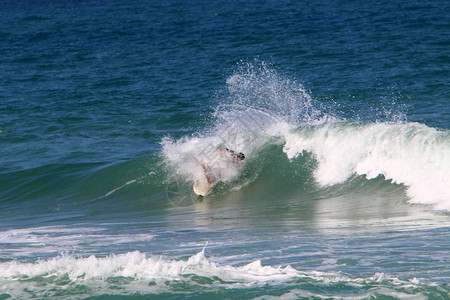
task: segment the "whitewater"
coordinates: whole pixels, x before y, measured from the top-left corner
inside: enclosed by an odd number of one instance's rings
[[[290,266],[281,267],[262,266],[260,260],[238,267],[223,265],[212,262],[205,256],[204,249],[185,261],[168,260],[160,257],[149,257],[137,251],[124,254],[100,258],[93,256],[78,259],[68,255],[64,255],[47,261],[42,261],[34,264],[8,263],[0,265],[0,280],[3,288],[8,290],[11,294],[26,296],[21,291],[21,282],[28,281],[34,282],[34,292],[29,295],[52,297],[61,296],[64,289],[57,287],[69,283],[68,287],[74,289],[80,296],[95,295],[101,295],[105,289],[116,290],[113,294],[120,295],[125,295],[129,293],[147,293],[156,294],[170,291],[172,287],[177,285],[209,291],[220,291],[224,289],[236,289],[249,287],[262,288],[267,284],[281,284],[285,285],[294,284],[300,280],[309,284],[319,283],[331,286],[341,284],[352,286],[374,285],[371,291],[359,296],[368,297],[379,294],[386,296],[412,297],[420,299],[424,296],[420,292],[421,286],[428,284],[415,278],[407,281],[381,273],[377,273],[367,278],[352,278],[340,273],[313,271],[309,272],[298,271]],[[408,290],[416,290],[415,294],[396,292],[382,286],[388,282]],[[287,293],[291,297],[296,298],[300,296],[309,297],[320,295],[298,289]],[[44,293],[37,287],[51,285],[55,286],[52,290]],[[89,293],[82,289],[82,285],[89,287]],[[119,288],[120,284],[125,284],[123,288]],[[42,278],[36,282],[37,277]]]

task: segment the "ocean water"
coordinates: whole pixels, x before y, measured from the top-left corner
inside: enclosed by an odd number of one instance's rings
[[[29,1],[0,1],[0,299],[450,299],[450,264],[450,3],[446,1],[245,1]],[[215,184],[208,196],[197,197],[191,188],[196,180],[204,180],[203,164]],[[222,146],[244,153],[247,159],[237,163],[217,149]]]

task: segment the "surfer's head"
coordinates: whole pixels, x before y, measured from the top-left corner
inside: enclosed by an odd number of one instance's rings
[[[245,159],[245,155],[241,152],[239,153],[237,153],[233,155],[236,160],[243,160]]]

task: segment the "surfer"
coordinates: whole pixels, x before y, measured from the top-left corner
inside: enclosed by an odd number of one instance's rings
[[[224,153],[224,151],[229,153],[233,159],[234,162],[236,163],[241,161],[245,159],[245,157],[244,153],[241,152],[237,153],[233,150],[229,149],[225,147],[220,147],[219,150],[220,153]],[[202,167],[208,184],[212,186],[213,182],[208,174],[208,171],[205,165],[206,164],[201,164],[201,168]]]
[[[227,148],[220,147],[219,150],[222,154],[223,151],[226,151],[230,153],[233,158],[236,162],[241,161],[245,159],[245,155],[241,152],[237,153],[233,150],[231,150]]]

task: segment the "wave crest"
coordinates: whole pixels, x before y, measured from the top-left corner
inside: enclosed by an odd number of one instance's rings
[[[421,124],[413,123],[398,124],[386,123],[358,124],[354,123],[330,123],[315,127],[302,127],[285,135],[286,141],[284,151],[291,160],[305,151],[312,152],[319,163],[314,173],[317,182],[323,185],[330,185],[343,182],[353,174],[364,175],[369,179],[382,175],[387,180],[407,186],[407,191],[412,203],[433,204],[436,209],[450,210],[450,135],[448,131],[439,131]]]

